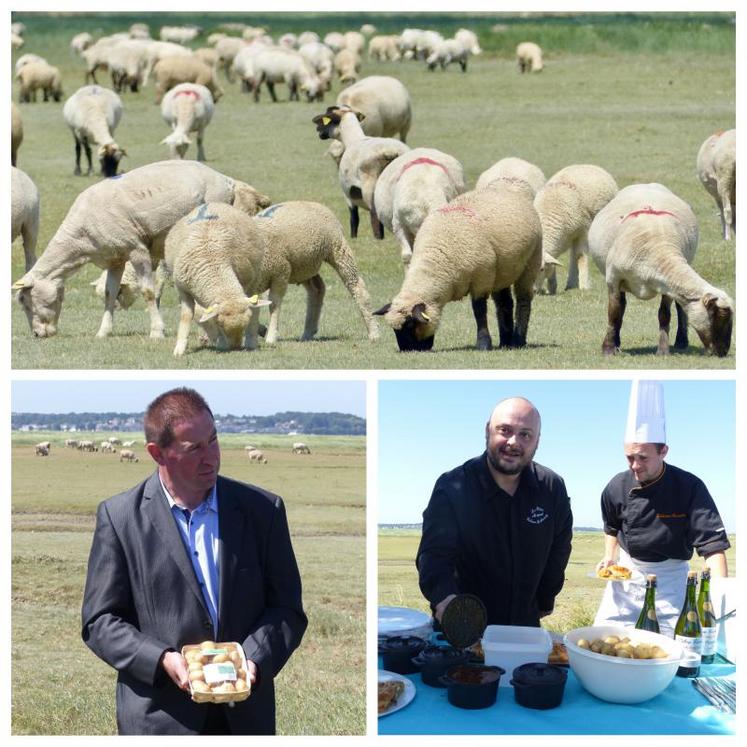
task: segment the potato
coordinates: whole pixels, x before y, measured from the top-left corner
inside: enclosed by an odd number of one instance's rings
[[[204,673],[202,669],[198,671],[190,671],[188,676],[191,682],[200,681],[204,681]]]
[[[599,653],[610,656],[615,656],[615,649],[613,644],[609,643],[603,643]]]
[[[590,650],[596,653],[601,653],[602,648],[604,644],[600,639],[595,639],[590,645]]]
[[[248,685],[244,679],[238,678],[234,684],[236,692],[243,692],[248,690]]]
[[[639,643],[636,647],[634,656],[638,659],[647,659],[652,658],[651,653],[651,647],[647,644],[643,643]]]
[[[620,642],[620,638],[617,636],[612,635],[604,638],[604,643],[611,644],[615,644]]]
[[[216,643],[213,641],[205,641],[200,644],[201,649],[206,650],[208,650],[216,648]]]
[[[652,658],[668,658],[668,653],[664,649],[657,645],[654,645],[651,650]]]
[[[212,657],[212,662],[210,663],[216,663],[214,664],[223,663],[229,661],[229,658],[227,654],[218,654]]]
[[[237,667],[237,677],[240,678],[246,679],[247,675],[246,671],[243,667],[239,667],[238,669]]]
[[[582,638],[577,641],[577,646],[580,648],[588,650],[590,647],[589,641],[586,639]]]
[[[194,692],[205,693],[210,693],[211,691],[210,687],[202,680],[197,680],[192,682],[192,688]]]
[[[196,671],[203,671],[203,667],[202,663],[198,662],[191,662],[188,664],[188,668],[189,672]]]
[[[229,657],[230,659],[237,669],[242,665],[242,660],[241,656],[239,652],[234,650],[234,651],[230,652]]]
[[[213,693],[231,693],[236,692],[236,689],[232,682],[225,682],[213,687]]]
[[[629,649],[623,648],[618,648],[615,653],[617,657],[622,658],[633,658],[633,654]]]

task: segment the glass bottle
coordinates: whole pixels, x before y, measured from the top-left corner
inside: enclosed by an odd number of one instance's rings
[[[657,583],[656,574],[649,574],[647,577],[646,589],[644,603],[635,626],[636,629],[642,629],[657,633],[661,632],[660,631],[655,609],[655,594]]]
[[[698,677],[700,667],[702,646],[702,632],[697,607],[696,599],[697,571],[690,571],[687,578],[686,593],[683,607],[675,627],[675,640],[681,644],[683,651],[683,656],[677,672],[677,676],[688,677]]]
[[[702,631],[702,656],[701,660],[703,664],[709,664],[713,662],[717,648],[718,625],[716,621],[710,596],[710,570],[706,568],[701,573],[701,578],[700,589],[697,601],[697,608]]]

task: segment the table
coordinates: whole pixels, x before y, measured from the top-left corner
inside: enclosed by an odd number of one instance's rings
[[[736,716],[722,713],[708,702],[692,685],[690,679],[677,677],[664,692],[655,698],[637,705],[612,704],[598,699],[587,692],[570,669],[562,704],[556,709],[541,711],[524,708],[515,702],[512,687],[500,687],[496,704],[489,708],[471,711],[454,707],[448,702],[446,690],[423,685],[419,674],[409,675],[417,690],[414,700],[403,709],[378,719],[378,733],[382,735],[407,734],[703,734],[711,735],[736,734]],[[701,666],[700,676],[726,676],[735,674],[735,665],[723,662]]]

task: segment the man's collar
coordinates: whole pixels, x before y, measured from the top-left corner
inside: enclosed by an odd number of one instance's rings
[[[201,504],[194,510],[198,510],[204,507],[208,510],[217,511],[217,481],[216,483]],[[161,487],[166,498],[170,509],[177,508],[183,511],[183,507],[178,505],[171,495],[162,478],[159,471],[158,477]]]
[[[488,465],[487,449],[479,460],[480,468],[478,472],[478,478],[483,489],[483,496],[487,501],[494,495],[497,490],[508,495],[495,481]],[[534,463],[532,460],[529,464],[524,467],[520,474],[516,492],[526,486],[532,486],[536,485],[536,478],[532,467]]]
[[[630,490],[643,490],[653,486],[657,484],[662,481],[666,472],[667,465],[665,461],[662,466],[662,469],[658,476],[652,480],[644,483],[639,483],[634,479],[634,486]]]

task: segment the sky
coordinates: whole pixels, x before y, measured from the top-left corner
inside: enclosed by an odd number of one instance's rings
[[[382,381],[379,390],[378,523],[419,523],[437,477],[485,451],[484,427],[495,404],[505,397],[520,395],[532,400],[542,416],[542,432],[535,460],[563,476],[571,500],[575,526],[602,527],[599,504],[602,489],[613,476],[627,468],[623,447],[630,383],[626,380]],[[714,499],[728,532],[736,532],[735,479],[735,383],[731,381],[697,380],[663,381],[668,449],[666,461],[695,474],[704,481]]]
[[[315,412],[340,412],[366,418],[366,385],[364,381],[318,380],[197,380],[180,380],[76,380],[14,381],[11,390],[11,411],[17,412],[52,413],[83,412],[143,412],[149,402],[159,394],[174,386],[192,386],[203,395],[216,415],[268,415],[288,411]]]

